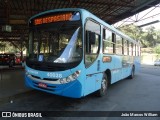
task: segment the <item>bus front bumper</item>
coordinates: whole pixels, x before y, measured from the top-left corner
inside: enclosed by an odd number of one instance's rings
[[[38,90],[53,94],[54,94],[62,96],[74,98],[78,98],[82,97],[82,87],[81,83],[77,80],[67,83],[63,84],[52,84],[40,82],[35,81],[26,76],[25,77],[25,85],[28,87]]]

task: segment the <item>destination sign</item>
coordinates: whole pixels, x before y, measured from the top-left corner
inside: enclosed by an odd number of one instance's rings
[[[34,19],[34,20],[33,24],[36,25],[38,25],[50,23],[64,21],[69,21],[72,17],[72,13],[62,13],[60,14],[52,15],[44,17]]]

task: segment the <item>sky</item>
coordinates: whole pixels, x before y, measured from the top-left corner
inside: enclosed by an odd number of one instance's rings
[[[114,24],[114,27],[118,27],[129,24],[133,23],[137,26],[145,24],[151,22],[158,20],[159,20],[159,22],[154,24],[143,27],[141,28],[146,29],[148,27],[153,26],[157,29],[159,29],[160,31],[160,4],[159,4],[155,6],[150,8],[135,15],[125,19],[119,22]],[[137,21],[139,22],[136,22]]]

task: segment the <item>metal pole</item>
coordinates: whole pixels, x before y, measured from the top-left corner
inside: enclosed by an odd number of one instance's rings
[[[1,73],[1,68],[0,71],[0,82],[2,78]]]
[[[2,68],[0,68],[0,89],[2,92]]]

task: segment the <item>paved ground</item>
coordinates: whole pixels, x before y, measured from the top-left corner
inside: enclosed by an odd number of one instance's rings
[[[147,74],[158,76],[160,76],[160,66],[146,65],[141,65],[141,72]]]
[[[108,91],[108,95],[104,97],[100,98],[97,97],[93,94],[85,97],[81,99],[75,99],[67,98],[49,94],[47,93],[36,91],[35,90],[27,92],[23,94],[19,94],[13,97],[13,96],[8,99],[5,104],[1,104],[0,107],[0,111],[56,111],[54,110],[63,111],[160,111],[160,76],[160,67],[158,67],[147,65],[142,65],[141,71],[137,74],[133,80],[127,79],[120,81],[115,84],[111,85]],[[41,119],[72,120],[76,119],[85,120],[83,119],[92,120],[100,120],[98,119],[107,120],[129,120],[143,120],[141,119],[148,120],[160,120],[160,117],[151,117],[153,118],[147,117],[138,117],[134,118],[126,117],[99,117],[101,118],[93,117],[79,117],[70,118],[68,117],[59,117],[57,118],[43,118]]]
[[[24,68],[23,68],[20,66],[16,66],[12,68],[10,68],[7,66],[0,66],[0,99],[3,98],[9,97],[19,93],[22,93],[29,90],[30,89],[27,89],[24,85]]]

